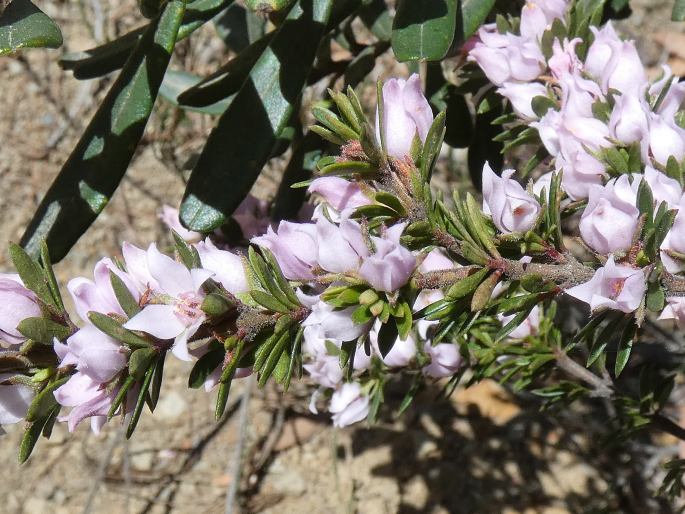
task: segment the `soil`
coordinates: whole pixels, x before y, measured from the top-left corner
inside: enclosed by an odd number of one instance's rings
[[[49,441],[42,440],[28,463],[19,467],[16,458],[22,426],[10,426],[0,446],[0,462],[6,471],[0,483],[1,512],[21,514],[225,512],[227,493],[238,480],[237,513],[463,513],[672,512],[674,507],[652,496],[664,474],[659,465],[678,452],[675,440],[662,436],[656,442],[646,436],[628,445],[610,444],[595,437],[606,425],[608,406],[594,401],[550,412],[539,412],[539,402],[525,395],[515,395],[491,381],[457,391],[450,399],[438,399],[440,386],[431,387],[401,418],[393,415],[408,384],[392,384],[380,422],[371,428],[363,424],[341,430],[334,430],[325,416],[313,416],[305,409],[313,388],[300,383],[285,396],[274,388],[260,390],[245,381],[235,384],[227,414],[218,424],[213,417],[214,394],[186,388],[189,365],[169,358],[160,403],[154,414],[145,413],[133,438],[126,442],[119,423],[111,423],[96,437],[84,424],[72,435],[59,423]],[[65,36],[65,47],[57,51],[36,50],[0,59],[0,268],[8,272],[6,241],[17,241],[51,180],[55,177],[113,78],[79,82],[56,65],[60,52],[86,49],[140,23],[134,1],[93,0],[81,2],[44,1],[39,5],[59,22]],[[212,126],[212,118],[197,114],[185,115],[165,103],[148,126],[143,144],[111,203],[56,270],[61,283],[79,275],[89,276],[95,262],[104,255],[116,255],[123,240],[142,246],[156,240],[171,243],[157,216],[162,203],[177,205],[183,191],[185,167]],[[675,67],[685,65],[681,42],[683,25],[668,22],[672,1],[633,0],[634,15],[618,25],[623,32],[637,39],[641,53],[652,67],[668,60]],[[208,26],[179,48],[172,66],[207,73],[227,55]],[[279,169],[278,162],[254,190],[258,196],[269,196]],[[235,448],[243,441],[243,475],[235,474]],[[248,396],[246,424],[241,422],[240,404]]]

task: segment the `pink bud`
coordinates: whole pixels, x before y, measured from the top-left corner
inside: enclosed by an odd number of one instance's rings
[[[483,211],[492,216],[493,222],[500,231],[506,234],[514,232],[525,232],[534,227],[541,209],[540,205],[532,196],[527,193],[519,183],[509,177],[513,176],[514,170],[505,170],[499,178],[486,162],[483,172]]]
[[[619,95],[615,100],[615,105],[609,122],[609,126],[613,137],[619,141],[626,144],[630,144],[634,142],[644,142],[646,151],[646,143],[648,143],[649,127],[648,115],[650,109],[644,99],[628,94]]]
[[[654,159],[659,164],[666,165],[669,157],[673,156],[677,161],[681,161],[685,155],[685,130],[676,125],[674,121],[666,119],[661,116],[653,113],[650,117],[649,138],[650,149]]]
[[[362,192],[361,188],[357,182],[350,181],[337,177],[321,177],[313,180],[308,189],[309,192],[318,194],[334,209],[340,212],[350,209],[355,209],[361,206],[368,205],[372,203],[371,199]]]
[[[567,294],[589,305],[592,311],[605,308],[621,311],[627,313],[635,311],[643,300],[647,287],[643,271],[627,265],[615,264],[613,256],[610,256],[605,265],[597,270],[591,280],[585,283],[566,290]]]
[[[78,371],[98,382],[105,383],[111,380],[122,370],[127,366],[127,357],[124,349],[120,343],[100,331],[92,325],[88,324],[67,339],[66,344],[55,342],[55,351],[60,358],[60,366],[75,365]]]
[[[393,78],[385,82],[383,89],[383,127],[387,153],[391,156],[401,159],[410,154],[412,143],[416,134],[424,143],[433,120],[433,115],[430,105],[423,95],[419,76],[414,74],[407,80]],[[380,126],[377,108],[376,117],[376,136],[379,143],[381,142]]]
[[[647,164],[643,177],[649,185],[656,203],[657,207],[665,201],[670,209],[677,208],[683,194],[683,189],[678,181],[657,170]]]

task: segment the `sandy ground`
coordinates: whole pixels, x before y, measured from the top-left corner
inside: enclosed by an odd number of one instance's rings
[[[126,441],[118,424],[112,423],[96,437],[83,425],[71,436],[60,423],[49,442],[42,440],[28,463],[21,467],[15,462],[21,426],[11,427],[0,444],[0,462],[5,470],[0,486],[3,513],[224,513],[227,492],[238,479],[238,500],[243,512],[288,513],[467,513],[672,512],[672,506],[651,497],[660,476],[659,464],[675,452],[674,440],[659,438],[660,451],[646,451],[647,439],[624,445],[611,445],[597,437],[606,425],[606,405],[590,403],[559,411],[540,413],[533,398],[514,396],[494,383],[483,383],[436,402],[438,388],[424,392],[424,400],[396,420],[390,407],[400,404],[404,384],[394,384],[388,393],[389,405],[378,425],[334,430],[325,417],[311,416],[305,409],[311,390],[301,384],[285,396],[273,389],[258,390],[246,382],[235,385],[227,417],[219,423],[213,422],[213,395],[185,388],[189,365],[169,359],[160,403],[153,416],[146,412],[133,439]],[[61,51],[38,51],[0,59],[0,269],[7,270],[6,240],[18,240],[40,198],[70,151],[112,78],[80,83],[56,66]],[[56,270],[62,282],[80,274],[87,276],[100,256],[115,254],[124,239],[142,246],[156,240],[170,243],[156,215],[162,203],[177,204],[183,190],[183,165],[200,146],[213,121],[200,115],[182,116],[167,105],[153,119],[126,179],[101,217]],[[60,21],[65,33],[65,51],[84,49],[137,23],[133,2],[104,1],[100,4],[107,15],[100,24],[90,2],[44,2],[46,11]],[[667,23],[669,2],[639,0],[634,17],[620,26],[639,41],[641,51],[652,67],[667,60],[685,72],[681,26]],[[207,29],[190,43],[181,44],[173,66],[209,70],[221,60],[223,51]],[[244,429],[243,474],[236,477],[234,462],[242,425]],[[240,403],[246,389],[250,390],[246,422],[241,424]],[[257,193],[268,196],[270,179],[261,182]],[[277,175],[277,164],[269,175]]]

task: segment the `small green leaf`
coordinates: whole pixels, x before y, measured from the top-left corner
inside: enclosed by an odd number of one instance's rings
[[[614,370],[616,377],[619,377],[627,364],[631,354],[636,330],[636,326],[631,322],[625,329],[621,336],[617,350],[617,352]]]
[[[44,240],[42,240],[40,248],[40,259],[44,274],[49,288],[52,294],[52,297],[56,306],[61,313],[66,312],[57,281],[54,273],[48,247]]]
[[[48,305],[57,306],[51,291],[45,274],[43,270],[28,254],[24,249],[17,245],[12,243],[9,248],[10,256],[16,270],[25,286],[36,294],[38,298]]]
[[[126,315],[130,318],[139,313],[141,309],[137,301],[124,282],[116,273],[110,270],[110,280],[112,287],[112,289],[119,304]]]
[[[150,342],[131,331],[125,328],[116,320],[104,314],[93,311],[89,311],[88,316],[89,320],[101,331],[117,340],[134,348],[147,348],[151,346]]]
[[[148,370],[145,373],[143,381],[141,385],[137,400],[126,431],[126,438],[130,439],[136,427],[145,404],[148,391],[154,370],[154,366],[150,366]]]
[[[40,47],[57,48],[61,46],[63,42],[61,31],[54,21],[28,0],[11,0],[4,10],[0,12],[0,56],[16,51],[22,48],[35,48]]]
[[[421,176],[425,182],[429,182],[436,162],[439,156],[446,133],[446,112],[440,112],[435,118],[429,130],[421,152],[420,166]]]
[[[482,268],[474,273],[460,280],[451,286],[447,291],[446,298],[453,301],[467,296],[473,292],[480,284],[483,281],[490,271],[488,268]]]
[[[33,422],[45,417],[58,405],[53,393],[57,389],[67,382],[71,377],[67,376],[49,384],[38,394],[33,399],[28,409],[25,419],[29,422]]]
[[[150,347],[148,348],[140,348],[132,352],[129,359],[128,370],[130,375],[134,377],[137,380],[141,380],[147,372],[153,359],[158,355],[158,349]]]
[[[65,326],[48,319],[40,317],[30,317],[22,320],[17,327],[18,331],[27,338],[40,343],[52,346],[54,339],[62,342],[71,334],[71,330]]]
[[[37,441],[47,424],[56,416],[60,409],[60,406],[55,406],[51,412],[46,416],[35,421],[26,428],[20,444],[19,457],[19,462],[24,463],[30,456]]]
[[[380,328],[378,334],[378,343],[379,351],[384,359],[393,347],[399,336],[397,326],[393,323],[384,323]]]

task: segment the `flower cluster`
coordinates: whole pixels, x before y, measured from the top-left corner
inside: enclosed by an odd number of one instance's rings
[[[451,204],[431,191],[429,182],[445,129],[444,114],[434,115],[416,76],[385,81],[372,130],[353,91],[331,94],[342,116],[321,108],[318,112],[331,141],[344,141],[339,156],[320,159],[320,175],[306,184],[315,204],[300,221],[269,222],[267,204],[249,196],[233,216],[242,236],[229,244],[221,232],[205,235],[184,229],[175,210],[166,206],[161,217],[174,232],[177,260],[160,251],[154,243],[145,250],[124,242],[120,259],[101,259],[90,278],[75,278],[66,285],[80,322],[73,322],[64,308],[46,258],[40,267],[16,246],[13,250],[20,276],[0,275],[0,361],[11,367],[0,374],[0,423],[67,421],[70,431],[87,418],[96,432],[113,414],[127,417],[132,431],[145,403],[155,408],[166,354],[193,363],[188,385],[217,391],[217,416],[222,415],[231,380],[256,373],[262,386],[271,376],[285,388],[304,371],[317,387],[309,406],[314,413],[325,401],[336,427],[374,418],[386,384],[395,374],[411,375],[415,384],[444,377],[455,383],[468,368],[478,377],[527,373],[521,383],[529,384],[537,371],[561,353],[549,343],[563,338],[553,319],[559,295],[576,298],[591,307],[590,329],[606,322],[631,338],[648,312],[685,326],[685,201],[682,167],[685,143],[680,123],[685,87],[675,84],[669,71],[656,83],[649,82],[632,43],[620,40],[610,25],[592,32],[592,42],[562,35],[570,8],[565,0],[527,2],[519,22],[505,30],[493,24],[482,27],[469,53],[519,117],[513,126],[535,131],[553,169],[525,188],[511,169],[496,173],[487,163],[482,173],[483,202],[455,193]],[[584,245],[584,255],[568,251],[564,241],[577,234]]]

